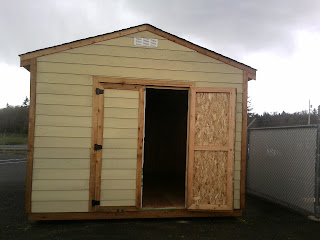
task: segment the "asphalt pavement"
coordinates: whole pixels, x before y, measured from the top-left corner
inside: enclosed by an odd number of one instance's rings
[[[25,179],[26,155],[0,154],[0,239],[10,240],[23,239],[41,240],[60,239],[154,239],[252,239],[256,240],[263,239],[289,239],[293,240],[298,239],[319,239],[320,235],[320,222],[315,222],[308,220],[307,216],[304,216],[277,205],[251,196],[247,196],[247,207],[242,218],[205,218],[183,219],[159,219],[115,220],[73,221],[47,221],[31,222],[27,220],[27,216],[24,212]]]
[[[27,150],[27,144],[22,144],[24,145],[0,145],[0,150],[7,150],[14,151]]]

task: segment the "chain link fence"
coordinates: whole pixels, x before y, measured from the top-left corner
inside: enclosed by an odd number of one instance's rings
[[[318,129],[316,125],[311,126],[286,127],[272,128],[250,129],[248,132],[248,151],[247,174],[247,192],[286,206],[298,211],[309,214],[319,215],[319,164],[317,155],[319,150],[318,147]]]

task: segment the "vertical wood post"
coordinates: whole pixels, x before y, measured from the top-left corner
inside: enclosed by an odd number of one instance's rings
[[[247,144],[247,97],[248,77],[248,73],[245,71],[243,71],[243,88],[242,109],[242,128],[241,149],[241,167],[240,188],[240,209],[244,209],[245,207],[245,193],[246,181],[245,183],[246,175],[246,164]]]
[[[32,184],[33,165],[34,149],[34,142],[35,122],[36,100],[36,88],[37,62],[36,58],[32,58],[30,62],[30,98],[29,115],[28,138],[27,164],[26,171],[26,182],[25,209],[26,213],[31,213],[31,206]]]

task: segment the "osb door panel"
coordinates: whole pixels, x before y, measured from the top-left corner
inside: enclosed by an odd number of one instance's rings
[[[101,95],[98,105],[97,114],[98,112],[98,129],[97,136],[98,144],[102,144],[102,149],[97,151],[95,182],[95,200],[100,201],[100,205],[95,207],[95,211],[106,210],[112,208],[127,208],[129,207],[140,208],[141,204],[141,168],[143,139],[141,133],[143,134],[144,98],[144,87],[136,85],[112,84],[104,83],[99,85],[104,89],[103,98]]]
[[[193,210],[233,210],[233,183],[234,161],[235,127],[235,117],[236,95],[235,89],[197,88],[191,88],[190,115],[189,144],[188,175],[188,209]]]

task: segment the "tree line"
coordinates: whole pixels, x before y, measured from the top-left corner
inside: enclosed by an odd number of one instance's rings
[[[307,111],[303,111],[292,113],[287,113],[283,111],[282,113],[268,113],[266,112],[262,114],[254,114],[248,115],[248,124],[249,124],[254,120],[253,125],[252,123],[251,128],[271,127],[292,126],[304,125],[308,125],[308,115],[309,115]],[[310,124],[313,125],[318,124],[318,117],[317,110],[315,109],[311,112],[310,117]]]
[[[26,97],[21,106],[12,106],[8,104],[7,104],[5,108],[0,109],[0,134],[26,134],[28,133],[29,111],[29,99]]]
[[[248,120],[248,124],[252,123],[250,127],[251,128],[277,127],[288,126],[293,126],[308,125],[309,112],[304,110],[305,111],[301,111],[293,113],[287,113],[284,111],[280,113],[276,112],[271,113],[265,112],[262,114],[258,114],[253,112],[252,104],[250,99],[248,99],[248,114],[247,116]],[[314,108],[310,113],[310,125],[313,125],[318,124],[318,113],[317,109]]]

